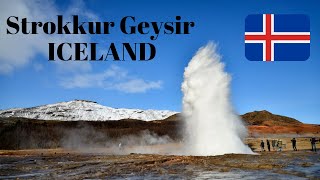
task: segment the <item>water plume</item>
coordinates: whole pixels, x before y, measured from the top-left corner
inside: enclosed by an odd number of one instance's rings
[[[185,69],[184,76],[184,82],[182,83],[183,99],[183,115],[186,121],[185,129],[186,153],[190,155],[219,155],[229,153],[252,153],[249,147],[244,144],[243,140],[247,133],[247,131],[240,118],[234,111],[230,99],[230,84],[231,78],[229,74],[224,71],[224,65],[221,61],[221,57],[217,52],[215,43],[210,42],[205,46],[200,48]]]

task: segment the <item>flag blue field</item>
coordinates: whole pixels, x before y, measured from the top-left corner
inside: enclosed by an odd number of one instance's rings
[[[247,59],[253,61],[304,61],[308,59],[310,55],[310,21],[308,15],[298,14],[254,14],[246,16],[245,25],[245,54]]]

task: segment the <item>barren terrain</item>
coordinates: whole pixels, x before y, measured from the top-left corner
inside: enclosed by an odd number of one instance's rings
[[[39,150],[1,151],[0,160],[0,179],[16,178],[57,179],[116,179],[120,178],[141,179],[148,179],[152,178],[165,179],[260,179],[264,178],[269,179],[320,179],[320,162],[319,153],[307,151],[265,152],[254,155],[229,154],[220,156],[186,156],[168,155],[146,154],[135,154],[135,153],[119,155],[109,154],[107,149],[104,150],[100,149],[100,153],[86,153],[73,150],[57,149],[37,149]]]
[[[217,156],[189,156],[182,150],[189,147],[184,146],[183,133],[183,121],[179,114],[170,117],[164,120],[147,122],[137,120],[101,121],[65,121],[39,120],[20,118],[2,118],[0,122],[0,158],[0,179],[63,179],[121,179],[125,178],[136,179],[263,179],[320,179],[320,152],[311,152],[310,137],[320,138],[320,125],[305,124],[292,118],[276,115],[266,111],[258,111],[241,115],[248,128],[249,136],[244,141],[255,153],[254,155],[236,154],[229,154]],[[266,151],[260,152],[260,142],[268,140],[281,139],[284,145],[281,152],[271,147],[271,152]],[[291,140],[294,136],[297,140],[298,151],[292,151]],[[316,146],[320,147],[319,141]],[[143,141],[147,139],[153,141]],[[131,140],[124,143],[127,139]],[[265,150],[267,146],[265,142]]]

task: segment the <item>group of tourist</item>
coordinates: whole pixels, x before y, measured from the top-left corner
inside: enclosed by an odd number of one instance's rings
[[[273,151],[278,150],[278,151],[282,151],[283,145],[282,140],[278,139],[278,140],[273,139],[271,140],[271,145],[270,143],[270,142],[267,138],[266,142],[268,151],[271,151],[271,146],[272,144],[272,147]],[[263,140],[262,139],[260,144],[261,152],[264,151],[265,151],[265,144]]]
[[[286,145],[284,144],[283,144],[281,139],[272,139],[270,145],[270,142],[267,138],[266,142],[268,151],[271,151],[271,146],[272,144],[273,151],[282,151],[282,148]],[[314,137],[310,139],[311,145],[311,151],[317,152],[316,151],[316,142],[319,141],[320,143],[320,139],[318,140]],[[295,138],[291,139],[293,151],[297,151],[297,146],[296,148],[297,142]],[[263,140],[262,139],[260,144],[261,152],[263,151],[267,151],[265,149],[265,144]]]

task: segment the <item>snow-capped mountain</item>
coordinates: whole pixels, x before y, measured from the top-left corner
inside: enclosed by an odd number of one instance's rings
[[[166,118],[177,113],[172,111],[164,110],[145,110],[135,109],[113,108],[104,106],[92,101],[80,100],[74,100],[72,101],[64,102],[28,108],[21,108],[4,110],[0,111],[0,117],[21,117],[34,119],[51,120],[59,120],[63,121],[78,120],[90,120],[95,121],[128,119],[135,119],[147,121],[156,120],[161,120]]]

